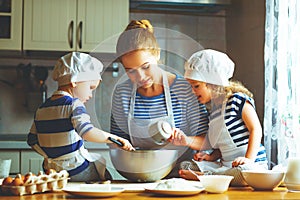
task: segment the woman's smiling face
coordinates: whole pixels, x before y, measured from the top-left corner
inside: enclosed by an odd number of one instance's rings
[[[200,81],[189,79],[186,80],[191,84],[192,88],[193,91],[197,98],[200,103],[205,104],[211,101],[211,90],[208,88],[206,83]]]
[[[147,88],[151,87],[153,84],[159,82],[159,76],[156,76],[160,74],[161,73],[158,73],[159,68],[157,65],[157,57],[152,54],[151,52],[144,50],[137,50],[123,56],[122,57],[122,63],[125,68],[126,72],[128,76],[132,82],[137,84],[138,87]]]

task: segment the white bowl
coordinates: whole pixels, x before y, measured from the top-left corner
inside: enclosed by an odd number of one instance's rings
[[[200,176],[197,176],[200,181],[207,192],[214,193],[222,193],[228,190],[229,185],[231,181],[233,178],[233,176],[221,175],[204,175]]]
[[[267,170],[261,171],[249,170],[246,170],[242,171],[242,174],[246,183],[254,189],[257,190],[272,190],[279,185],[283,181],[285,173],[282,171]]]

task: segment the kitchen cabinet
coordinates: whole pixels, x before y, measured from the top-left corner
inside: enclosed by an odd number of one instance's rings
[[[0,49],[3,50],[21,50],[22,38],[22,0],[0,0]]]
[[[0,159],[12,159],[10,174],[13,175],[20,173],[25,174],[31,172],[36,174],[40,171],[43,171],[42,167],[43,161],[43,157],[37,153],[28,146],[26,141],[9,141],[4,138],[0,136]],[[116,170],[113,165],[110,158],[109,151],[109,147],[104,143],[100,143],[85,142],[85,146],[90,153],[94,153],[101,154],[105,158],[106,162],[107,168],[110,172],[113,178],[119,180],[124,180],[125,178],[120,175]]]
[[[39,171],[43,171],[42,165],[43,163],[43,157],[37,153],[31,150],[22,150],[21,153],[21,165],[20,163],[21,170],[21,174],[26,174],[29,172],[31,172],[35,174],[38,174]]]
[[[125,28],[128,23],[129,17],[129,0],[24,0],[24,41],[23,50],[38,50],[79,51],[88,52],[92,51],[103,52],[115,52],[116,39],[117,37],[110,38],[120,33]],[[95,49],[100,44],[101,48]],[[102,45],[105,40],[105,45]]]

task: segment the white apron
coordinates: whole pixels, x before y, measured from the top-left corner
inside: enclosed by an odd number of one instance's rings
[[[161,70],[163,78],[163,85],[167,110],[167,116],[159,117],[160,118],[146,119],[135,119],[134,116],[135,99],[136,99],[137,84],[134,84],[132,92],[129,111],[128,118],[128,128],[131,141],[133,145],[133,146],[145,149],[149,149],[162,148],[162,146],[155,143],[154,141],[148,133],[148,127],[152,124],[156,122],[161,120],[169,122],[172,126],[173,127],[175,127],[172,107],[170,91],[167,77],[166,73],[162,70]]]
[[[51,168],[56,170],[57,171],[63,170],[64,169],[69,170],[78,167],[78,164],[83,162],[84,159],[94,163],[97,171],[101,180],[105,180],[105,178],[106,160],[99,154],[93,153],[89,153],[87,149],[85,149],[83,145],[78,151],[77,151],[67,154],[61,156],[56,158],[48,158],[47,154],[36,144],[37,145],[33,145],[33,149],[34,149],[40,154],[44,157],[44,164],[43,164],[45,169],[49,169]],[[73,98],[70,94],[64,91],[56,91],[52,94],[56,95],[60,95],[69,96],[69,97]]]
[[[226,126],[224,118],[225,114],[225,108],[226,104],[224,103],[223,102],[221,113],[221,115],[211,120],[210,119],[209,126],[208,136],[211,146],[215,149],[219,149],[222,153],[222,164],[227,167],[232,167],[232,163],[234,159],[241,156],[245,156],[247,149],[247,145],[241,146],[242,147],[237,147],[232,138]]]
[[[225,104],[227,103],[223,103],[221,110],[221,114],[213,119],[210,119],[208,133],[206,139],[210,140],[209,141],[210,146],[215,149],[219,149],[222,153],[222,157],[221,162],[213,162],[205,161],[197,162],[199,161],[194,161],[198,166],[201,171],[206,172],[220,172],[232,168],[232,163],[234,159],[240,156],[244,156],[246,152],[247,148],[247,146],[237,147],[232,139],[228,130],[226,126],[224,118],[225,110]]]
[[[226,103],[223,103],[222,107],[221,114],[213,119],[210,120],[209,125],[209,130],[207,135],[210,144],[212,148],[221,150],[222,158],[220,162],[200,161],[202,162],[194,161],[198,166],[201,171],[212,172],[220,172],[225,171],[232,168],[232,163],[236,157],[244,157],[246,153],[247,149],[247,144],[240,147],[237,147],[232,138],[226,126],[224,118],[225,114],[225,109]],[[255,168],[260,169],[261,167],[265,168],[265,166],[260,166],[260,164],[250,163],[240,167],[247,169],[253,169]]]

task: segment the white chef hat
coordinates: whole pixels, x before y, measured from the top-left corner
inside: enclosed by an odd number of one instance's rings
[[[60,86],[68,84],[72,82],[76,82],[96,80],[102,80],[100,72],[101,73],[103,69],[103,64],[97,59],[85,53],[76,52],[72,52],[61,57],[57,62],[54,68],[52,76],[53,80],[57,81]]]
[[[229,86],[229,79],[233,76],[234,68],[234,64],[232,60],[224,53],[214,50],[210,49],[206,49],[197,52],[193,54],[185,64],[185,72],[184,77],[190,79],[221,86]]]

